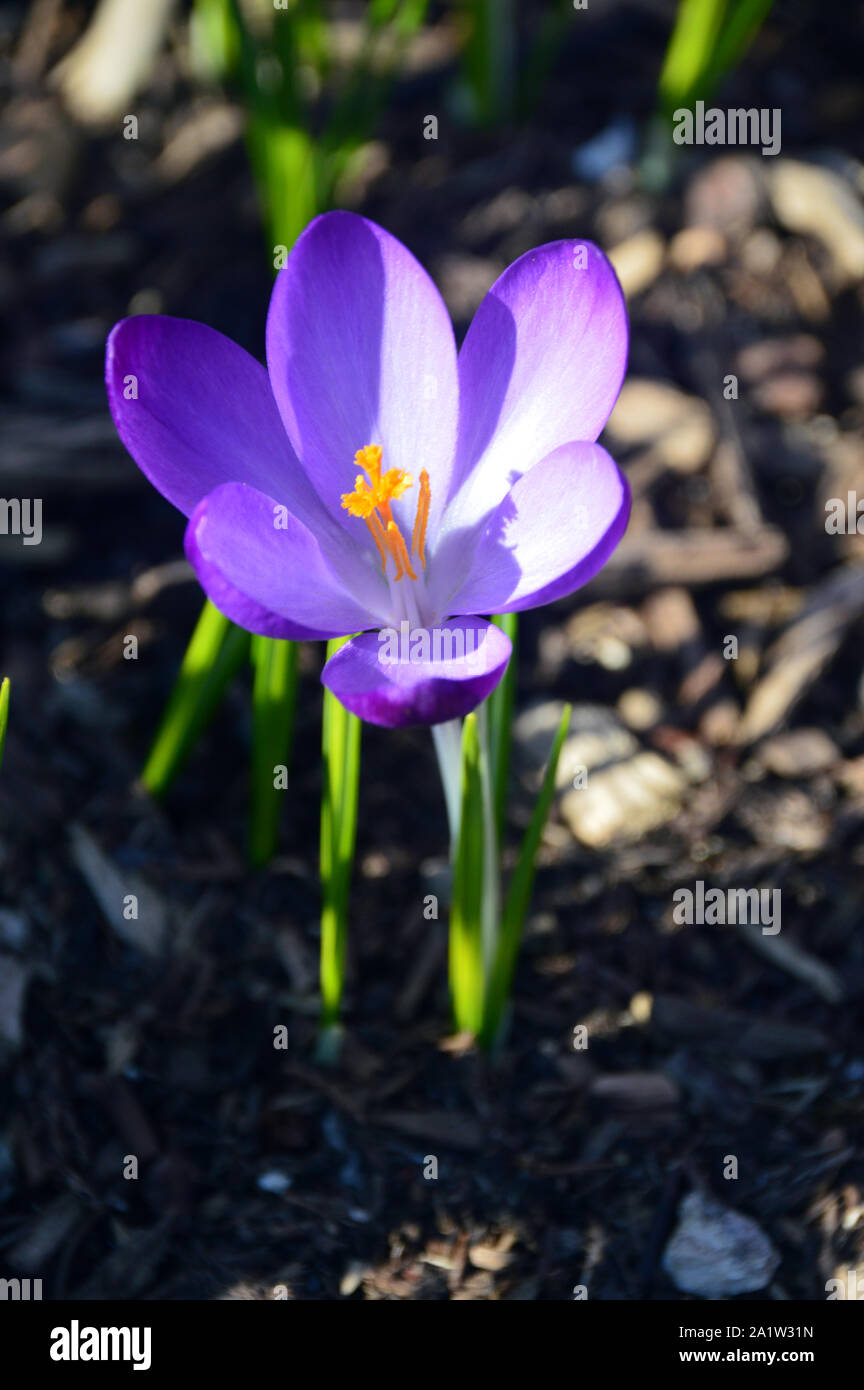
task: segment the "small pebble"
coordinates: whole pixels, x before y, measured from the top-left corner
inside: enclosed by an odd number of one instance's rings
[[[679,1223],[666,1248],[662,1264],[679,1291],[706,1298],[723,1298],[763,1289],[770,1283],[780,1263],[780,1257],[767,1236],[751,1218],[721,1204],[709,1195],[694,1191],[684,1198],[679,1209]]]

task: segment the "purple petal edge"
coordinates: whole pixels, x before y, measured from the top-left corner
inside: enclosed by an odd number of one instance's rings
[[[478,618],[460,618],[441,625],[436,632],[474,632],[480,644],[474,655],[474,670],[467,658],[455,661],[399,662],[389,666],[381,660],[382,634],[365,633],[348,641],[326,664],[321,680],[350,712],[372,724],[389,728],[436,724],[464,716],[479,705],[495,689],[505,670],[512,651],[510,641],[500,629]]]

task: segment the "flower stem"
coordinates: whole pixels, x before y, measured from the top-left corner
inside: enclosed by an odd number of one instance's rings
[[[458,844],[461,809],[462,759],[462,726],[459,718],[432,726],[432,734],[439,766],[447,812],[450,837],[451,859],[455,859],[456,849]]]

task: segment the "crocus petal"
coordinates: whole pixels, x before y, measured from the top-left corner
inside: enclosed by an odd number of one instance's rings
[[[302,516],[304,504],[318,504],[285,434],[265,369],[238,345],[217,331],[192,321],[165,316],[140,315],[119,322],[110,333],[106,354],[106,383],[113,420],[124,445],[152,484],[187,517],[206,494],[225,482],[245,482],[277,497]]]
[[[503,674],[512,651],[509,639],[497,627],[477,618],[458,618],[431,630],[414,629],[411,634],[392,629],[359,635],[339,649],[323,668],[322,681],[351,712],[370,723],[392,728],[415,724],[435,724],[466,715],[491,693]],[[463,656],[441,656],[440,652],[463,651]],[[424,634],[427,649],[425,654],[418,649]],[[440,659],[435,661],[436,641]],[[387,646],[397,642],[396,650]]]
[[[185,540],[186,554],[206,594],[225,615],[249,631],[269,636],[302,639],[342,635],[380,624],[382,616],[367,609],[343,588],[312,532],[270,497],[244,484],[230,483],[217,488],[199,503],[189,520]]]
[[[515,611],[541,605],[571,593],[592,578],[606,562],[627,528],[631,495],[625,478],[607,451],[599,444],[578,442],[559,447],[518,480],[489,519],[475,547],[468,576],[444,610],[453,613],[482,613]]]
[[[609,261],[593,243],[567,240],[546,244],[521,256],[501,275],[480,304],[459,355],[460,401],[460,434],[450,495],[462,488],[451,516],[461,526],[489,512],[503,497],[514,480],[563,443],[574,440],[596,441],[610,413],[624,377],[628,343],[627,319],[622,292]]]
[[[372,222],[341,210],[317,217],[303,232],[276,278],[267,325],[267,356],[272,386],[289,438],[323,501],[350,531],[362,524],[340,509],[340,495],[352,491],[357,470],[353,455],[369,443],[383,446],[383,467],[409,470],[416,481],[424,467],[432,480],[429,536],[433,536],[449,487],[458,411],[456,353],[452,327],[441,296],[426,272],[399,241]],[[394,514],[410,531],[419,493],[416,484],[394,507]]]

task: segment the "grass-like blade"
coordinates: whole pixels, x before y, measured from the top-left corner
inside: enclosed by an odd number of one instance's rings
[[[265,865],[275,853],[285,776],[289,768],[293,738],[297,680],[297,645],[293,642],[256,636],[251,641],[251,653],[254,672],[252,705],[253,715],[249,835],[249,859],[256,868]]]
[[[706,92],[710,92],[719,82],[726,71],[730,70],[744,54],[757,34],[773,5],[773,0],[738,0],[724,24],[716,47],[709,57],[705,82]]]
[[[189,22],[189,35],[192,63],[195,70],[211,80],[224,80],[237,74],[240,54],[240,40],[236,17],[230,0],[194,0]]]
[[[155,797],[165,794],[221,701],[228,686],[249,657],[250,636],[227,619],[208,600],[204,606],[184,657],[179,674],[142,773],[142,783]]]
[[[483,930],[484,871],[486,856],[481,736],[476,713],[471,713],[464,720],[462,735],[462,772],[460,825],[455,857],[449,928],[449,981],[454,1021],[457,1031],[479,1036],[483,1022],[486,981]]]
[[[259,193],[265,230],[271,252],[277,247],[291,248],[296,239],[318,210],[319,155],[313,140],[299,125],[287,124],[267,110],[252,109],[247,130],[247,146]]]
[[[477,125],[486,126],[504,123],[512,115],[516,86],[516,0],[469,0],[465,7],[469,20],[468,38],[463,55],[463,68],[473,108],[472,117]]]
[[[679,108],[688,107],[698,98],[707,98],[726,72],[732,68],[752,41],[770,10],[774,0],[738,0],[730,5],[729,0],[681,0],[674,29],[667,49],[659,82],[661,108],[668,114]]]
[[[699,90],[701,81],[707,69],[710,55],[718,40],[727,6],[727,0],[681,0],[674,28],[667,48],[659,81],[659,93],[663,109],[668,112],[685,105]]]
[[[0,766],[2,762],[7,729],[10,697],[10,682],[7,676],[0,685]]]
[[[658,81],[658,111],[649,125],[641,167],[642,180],[646,186],[660,192],[668,186],[672,176],[676,148],[672,139],[671,119],[677,110],[692,109],[696,100],[709,98],[724,76],[742,56],[760,28],[774,0],[717,0],[681,0]]]
[[[356,837],[362,721],[348,712],[330,691],[324,688],[322,733],[323,775],[321,810],[320,867],[322,894],[320,974],[321,1006],[319,1058],[331,1061],[338,1051],[340,1019],[345,980],[348,900]],[[340,637],[327,643],[328,660],[349,639]]]
[[[496,955],[489,984],[487,1008],[482,1031],[482,1041],[486,1047],[494,1047],[500,1038],[509,1000],[526,916],[532,893],[536,869],[536,858],[544,828],[554,796],[556,771],[562,747],[570,725],[571,706],[567,705],[563,712],[550,754],[542,786],[520,850],[519,858],[508,889],[502,913]]]

